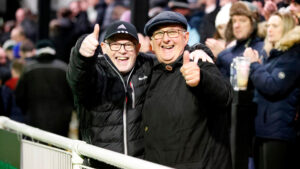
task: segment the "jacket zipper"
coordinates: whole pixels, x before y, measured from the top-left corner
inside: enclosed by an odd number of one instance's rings
[[[128,83],[130,78],[135,67],[133,67],[128,77],[127,82],[125,85],[125,83],[122,76],[119,72],[120,71],[116,70],[114,66],[109,62],[105,56],[104,57],[105,59],[110,66],[117,74],[121,80],[125,91],[125,97],[123,111],[123,133],[124,149],[124,154],[127,155],[128,155],[127,137],[127,108],[126,110],[127,104],[127,95],[126,97],[127,90],[126,84],[129,84]]]
[[[132,107],[134,110],[135,106],[135,97],[134,86],[132,82],[130,82],[130,86],[132,89]]]

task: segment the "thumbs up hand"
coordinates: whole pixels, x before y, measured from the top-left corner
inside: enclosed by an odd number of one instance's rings
[[[91,57],[94,56],[96,50],[99,45],[99,41],[98,40],[99,36],[100,28],[98,24],[97,23],[94,27],[94,29],[93,33],[90,34],[83,40],[79,50],[79,53],[83,56],[87,57]]]
[[[195,87],[199,84],[200,80],[200,67],[194,62],[190,62],[189,52],[188,51],[184,51],[183,60],[183,65],[180,70],[183,76],[186,81],[186,84],[190,86],[191,87]]]

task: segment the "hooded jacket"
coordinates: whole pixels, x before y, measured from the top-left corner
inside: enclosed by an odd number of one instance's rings
[[[255,121],[256,137],[285,140],[293,140],[296,136],[295,126],[296,108],[299,103],[300,93],[300,43],[300,27],[298,26],[286,34],[281,39],[271,51],[268,57],[264,57],[263,64],[257,62],[251,63],[250,77],[256,90],[254,101],[257,103],[258,109],[257,115]]]
[[[95,56],[87,59],[78,52],[84,37],[80,38],[75,46],[72,50],[70,61],[67,74],[67,79],[72,89],[80,121],[80,130],[83,140],[93,145],[135,157],[141,157],[144,153],[143,134],[141,131],[141,112],[145,97],[145,93],[149,83],[149,78],[151,74],[151,68],[152,58],[139,54],[134,67],[127,75],[123,77],[107,55],[94,54]]]

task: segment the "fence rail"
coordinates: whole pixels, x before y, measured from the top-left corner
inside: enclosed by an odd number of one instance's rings
[[[13,121],[6,117],[0,115],[0,128],[7,130],[11,130],[15,132],[29,137],[34,139],[57,147],[72,152],[72,162],[79,165],[83,162],[80,156],[81,155],[101,161],[120,168],[133,169],[171,169],[171,168],[161,165],[129,156],[119,153],[108,150],[88,144],[82,141],[74,140],[61,136],[29,126],[25,124]]]

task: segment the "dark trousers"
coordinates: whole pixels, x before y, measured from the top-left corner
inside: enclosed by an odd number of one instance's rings
[[[279,140],[269,139],[257,138],[255,139],[254,150],[254,158],[255,168],[258,169],[296,169],[296,163],[298,163],[296,160],[297,153],[295,148],[296,144],[291,142]]]
[[[230,135],[231,149],[232,161],[233,169],[248,169],[248,161],[252,154],[252,149],[254,133],[254,120],[256,113],[256,104],[252,102],[253,92],[249,91],[234,91],[233,100],[231,108],[231,131]]]

